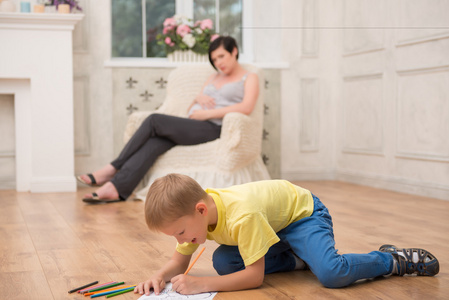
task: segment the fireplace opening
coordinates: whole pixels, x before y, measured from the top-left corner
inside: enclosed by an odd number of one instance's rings
[[[15,123],[14,95],[10,94],[0,94],[0,189],[16,189],[16,151]]]

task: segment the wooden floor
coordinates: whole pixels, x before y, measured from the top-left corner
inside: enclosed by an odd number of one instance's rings
[[[91,188],[84,188],[75,193],[31,194],[0,190],[0,299],[84,299],[82,295],[66,293],[72,288],[97,280],[101,282],[124,281],[131,284],[145,280],[172,255],[175,239],[147,231],[143,216],[143,203],[139,201],[130,201],[105,205],[85,205],[79,198]],[[225,293],[218,293],[215,299],[440,299],[449,299],[449,201],[445,201],[397,193],[339,182],[317,181],[296,183],[309,189],[327,205],[334,219],[336,244],[340,253],[361,253],[377,250],[382,243],[393,243],[401,247],[422,247],[431,251],[440,261],[440,274],[435,277],[397,276],[360,282],[343,289],[325,289],[310,271],[299,271],[267,275],[263,286],[254,290]],[[190,273],[197,276],[214,275],[210,258],[217,245],[209,240],[206,244],[207,249]],[[137,295],[128,293],[115,299],[138,299]]]

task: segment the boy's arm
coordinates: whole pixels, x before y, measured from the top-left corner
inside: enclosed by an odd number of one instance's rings
[[[150,278],[146,281],[138,284],[134,290],[135,293],[150,295],[150,289],[153,288],[155,293],[159,294],[161,290],[165,287],[165,283],[169,281],[173,276],[184,273],[188,266],[192,255],[183,255],[175,251],[175,252],[169,261]]]
[[[251,265],[246,267],[244,270],[230,274],[221,276],[205,277],[197,277],[185,275],[179,275],[172,278],[173,287],[172,288],[179,293],[184,294],[193,294],[216,291],[232,291],[256,288],[262,285],[264,277],[265,262],[263,257]]]

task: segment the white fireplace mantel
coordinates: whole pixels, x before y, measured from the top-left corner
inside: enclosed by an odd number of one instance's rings
[[[40,30],[44,29],[53,30],[73,30],[75,25],[85,16],[82,14],[64,14],[50,13],[52,14],[44,13],[0,13],[0,28],[23,29]]]
[[[72,33],[76,23],[82,19],[84,15],[77,14],[0,13],[0,94],[14,94],[14,103],[16,138],[16,189],[20,191],[43,192],[55,192],[76,191],[76,184],[74,172],[73,76]]]

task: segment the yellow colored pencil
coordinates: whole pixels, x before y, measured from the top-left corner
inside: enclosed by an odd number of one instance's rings
[[[192,263],[190,265],[186,271],[185,271],[184,275],[187,275],[188,273],[194,265],[203,252],[204,252],[205,248],[206,247],[203,247]]]

